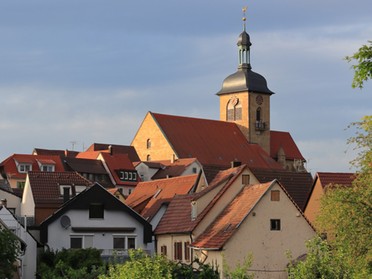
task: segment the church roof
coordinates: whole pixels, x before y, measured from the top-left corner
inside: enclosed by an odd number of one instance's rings
[[[280,148],[282,148],[285,154],[286,158],[291,160],[295,159],[299,159],[305,161],[305,160],[295,142],[289,132],[275,131],[270,131],[270,154],[272,158],[278,158],[278,152]]]
[[[230,166],[232,161],[239,161],[245,164],[249,167],[272,169],[282,169],[281,165],[276,162],[257,144],[250,144],[235,123],[187,117],[169,115],[154,113],[150,112],[154,119],[172,147],[178,158],[197,158],[201,164],[207,165]]]
[[[221,95],[236,92],[242,92],[244,91],[262,93],[271,95],[275,93],[268,88],[266,79],[261,75],[253,71],[247,66],[246,67],[242,66],[234,73],[230,75],[223,81],[222,88],[216,95]]]

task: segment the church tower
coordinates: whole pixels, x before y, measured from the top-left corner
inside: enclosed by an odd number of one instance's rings
[[[252,71],[250,60],[250,49],[251,45],[250,38],[246,30],[246,20],[245,16],[246,8],[243,8],[244,15],[243,20],[243,31],[240,35],[237,42],[239,63],[237,72],[229,76],[223,81],[222,88],[217,94],[220,99],[220,121],[226,121],[235,122],[239,127],[250,143],[257,143],[270,155],[270,97],[273,93],[267,86],[266,79],[261,75]]]

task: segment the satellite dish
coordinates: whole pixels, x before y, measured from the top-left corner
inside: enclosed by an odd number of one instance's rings
[[[70,218],[66,215],[63,215],[60,220],[60,223],[63,228],[66,229],[71,226],[71,222]]]

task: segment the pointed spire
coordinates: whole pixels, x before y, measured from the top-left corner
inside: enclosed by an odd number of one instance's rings
[[[242,17],[243,23],[243,31],[240,35],[237,42],[239,55],[239,67],[237,68],[246,68],[251,69],[250,60],[250,46],[252,45],[250,41],[250,37],[246,31],[246,15],[247,7],[243,7],[242,12],[243,10],[243,19]]]

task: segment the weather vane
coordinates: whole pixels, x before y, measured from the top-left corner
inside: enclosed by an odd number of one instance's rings
[[[246,16],[247,6],[246,6],[242,8],[243,13],[243,17],[242,18],[244,31],[246,31]]]

